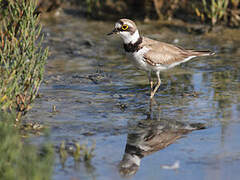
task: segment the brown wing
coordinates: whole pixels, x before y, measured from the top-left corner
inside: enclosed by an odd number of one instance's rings
[[[184,48],[179,47],[169,44],[161,42],[160,42],[146,38],[145,37],[143,41],[143,45],[144,45],[151,49],[144,55],[145,61],[152,65],[160,64],[165,65],[169,65],[175,62],[180,62],[184,60],[184,59],[188,57],[189,57],[194,55],[188,50],[182,49]]]

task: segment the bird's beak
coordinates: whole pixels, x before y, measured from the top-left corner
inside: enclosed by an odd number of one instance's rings
[[[118,31],[115,27],[111,32],[106,35],[110,35],[118,33]]]

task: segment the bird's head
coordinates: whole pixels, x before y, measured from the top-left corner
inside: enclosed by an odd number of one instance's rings
[[[115,26],[113,30],[109,33],[106,35],[119,34],[120,36],[123,40],[125,44],[131,43],[135,43],[139,38],[140,36],[137,27],[133,21],[128,19],[119,19],[115,24]]]

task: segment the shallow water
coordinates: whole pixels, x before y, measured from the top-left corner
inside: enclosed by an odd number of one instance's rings
[[[134,141],[136,146],[142,143],[141,134],[153,137],[160,138],[154,145],[161,140],[161,133],[166,133],[165,137],[171,137],[172,132],[176,133],[179,128],[176,124],[183,123],[185,127],[192,123],[203,123],[208,127],[202,130],[179,134],[180,140],[170,140],[166,138],[165,148],[158,148],[153,152],[143,156],[140,167],[130,179],[237,179],[240,174],[239,170],[240,160],[240,91],[239,54],[240,56],[239,40],[227,40],[207,35],[197,35],[166,27],[155,23],[138,26],[146,36],[163,41],[176,44],[187,48],[202,49],[210,49],[217,52],[216,56],[199,58],[179,66],[169,71],[161,73],[162,84],[150,111],[149,93],[147,77],[145,73],[137,70],[125,57],[120,38],[116,37],[107,37],[106,35],[113,27],[113,22],[93,21],[65,15],[52,22],[46,22],[44,30],[46,37],[45,44],[50,47],[50,56],[46,65],[45,80],[40,89],[40,98],[35,102],[34,107],[25,119],[41,122],[51,128],[49,139],[58,146],[63,140],[70,142],[74,140],[81,143],[90,143],[96,141],[95,155],[90,164],[82,163],[76,164],[72,158],[68,158],[63,168],[57,155],[55,164],[53,178],[57,180],[66,179],[126,179],[119,171],[118,165],[122,160],[127,142]],[[161,165],[172,165],[175,161],[180,161],[180,167],[176,170],[161,169]],[[44,141],[44,137],[35,137],[31,140],[37,144]],[[136,141],[126,138],[136,133],[139,135]],[[53,106],[57,109],[53,111]]]

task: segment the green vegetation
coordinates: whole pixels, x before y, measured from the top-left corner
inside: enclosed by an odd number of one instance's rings
[[[1,155],[0,162],[0,171],[1,179],[8,180],[12,180],[16,179],[27,180],[27,179],[36,180],[51,179],[52,172],[53,168],[54,158],[54,152],[53,148],[49,145],[45,145],[40,149],[35,146],[31,145],[26,142],[23,142],[18,128],[16,128],[14,123],[15,115],[11,115],[8,113],[0,113],[0,157]]]
[[[41,47],[42,40],[42,36],[40,35],[41,27],[39,23],[38,17],[35,13],[36,4],[34,0],[0,0],[0,72],[0,110],[15,111],[18,113],[17,119],[19,117],[30,109],[30,105],[36,97],[40,85],[43,77],[44,66],[46,58],[47,58],[48,50]]]
[[[49,145],[45,145],[39,149],[35,146],[28,143],[22,137],[23,126],[17,126],[14,120],[19,119],[22,114],[26,113],[29,109],[31,104],[36,97],[43,75],[45,61],[49,50],[41,48],[42,36],[40,35],[41,27],[39,23],[38,17],[35,13],[36,5],[36,1],[32,0],[0,0],[0,145],[0,173],[1,179],[9,180],[20,179],[25,180],[29,179],[34,180],[51,179],[53,167],[54,149]],[[34,129],[38,129],[34,123]]]
[[[58,149],[60,160],[63,167],[64,167],[65,162],[69,156],[74,158],[75,163],[82,161],[85,163],[89,164],[94,156],[94,152],[96,145],[95,141],[91,146],[92,147],[88,147],[87,144],[80,144],[77,142],[76,142],[73,144],[67,144],[64,140],[60,145]]]
[[[207,3],[207,1],[206,0],[202,0],[203,9],[202,13],[197,7],[196,10],[196,14],[201,17],[201,20],[204,21],[206,20],[204,19],[209,19],[211,20],[211,24],[214,25],[218,22],[225,20],[226,22],[227,14],[228,14],[227,11],[228,10],[227,8],[229,4],[229,0],[211,0],[211,3]]]

